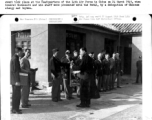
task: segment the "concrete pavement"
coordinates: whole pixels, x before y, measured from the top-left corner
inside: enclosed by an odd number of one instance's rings
[[[30,108],[26,109],[22,109],[23,114],[19,115],[15,114],[11,114],[11,120],[141,120],[142,108],[141,109],[142,103],[142,85],[140,84],[132,84],[127,82],[126,84],[124,83],[121,88],[107,92],[100,92],[101,98],[97,99],[92,99],[91,102],[91,107],[89,108],[77,108],[76,105],[80,103],[79,98],[76,97],[76,95],[73,95],[75,99],[69,100],[65,100],[64,98],[64,94],[62,94],[62,97],[63,101],[59,102],[56,103],[51,101],[51,94],[43,90],[39,91],[35,91],[35,95],[30,95],[30,102],[32,105]]]

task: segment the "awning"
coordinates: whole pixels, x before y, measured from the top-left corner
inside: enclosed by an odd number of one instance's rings
[[[120,24],[95,24],[97,25],[108,29],[114,31],[122,33],[130,33],[128,34],[133,33],[141,33],[142,31],[142,24],[122,24],[118,23]]]

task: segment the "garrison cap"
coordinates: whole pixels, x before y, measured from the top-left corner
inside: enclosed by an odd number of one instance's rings
[[[54,53],[59,51],[59,49],[57,48],[55,48],[51,51]]]
[[[70,54],[70,51],[68,50],[66,50],[65,54]]]

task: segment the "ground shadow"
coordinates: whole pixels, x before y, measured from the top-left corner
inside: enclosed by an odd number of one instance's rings
[[[63,101],[57,102],[53,102],[50,95],[43,96],[43,95],[34,96],[30,96],[30,102],[32,105],[31,107],[27,109],[23,109],[23,113],[25,114],[42,113],[53,113],[58,112],[75,111],[83,111],[98,110],[102,109],[111,108],[124,105],[128,105],[141,104],[142,102],[141,95],[142,97],[142,92],[141,87],[140,85],[136,87],[138,88],[136,89],[133,88],[137,86],[133,85],[129,86],[129,85],[122,88],[107,92],[103,93],[99,93],[101,94],[101,98],[99,99],[92,99],[91,102],[91,107],[89,108],[77,108],[76,105],[80,103],[79,97],[78,99],[77,96],[74,96],[75,99],[69,100],[65,100],[63,95],[62,97]],[[115,97],[111,98],[109,98],[113,95],[115,95]],[[107,100],[106,98],[107,96]]]

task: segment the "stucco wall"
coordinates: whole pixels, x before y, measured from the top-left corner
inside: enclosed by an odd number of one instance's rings
[[[48,80],[48,30],[47,32],[48,28],[48,25],[44,24],[37,24],[39,25],[35,24],[36,25],[32,24],[24,24],[18,25],[20,24],[16,25],[14,24],[12,25],[11,26],[11,31],[16,31],[30,29],[31,31],[31,57],[30,61],[31,65],[31,68],[38,68],[38,70],[36,74],[36,80],[40,82],[47,82]]]
[[[83,27],[75,26],[77,25],[59,24],[48,24],[50,25],[42,24],[31,24],[33,25],[28,24],[24,24],[22,25],[11,25],[11,31],[23,30],[27,29],[31,29],[31,38],[32,36],[31,42],[31,46],[32,52],[30,61],[31,63],[31,67],[34,68],[38,67],[39,69],[36,75],[36,80],[40,81],[41,82],[48,82],[49,78],[48,63],[52,55],[52,49],[57,47],[58,48],[60,49],[59,58],[63,57],[64,54],[66,49],[66,32],[67,30],[70,31],[81,33],[85,36],[86,45],[88,52],[94,51],[96,55],[104,49],[104,44],[105,38],[107,38],[115,40],[115,48],[114,46],[115,52],[117,49],[119,36],[117,35],[112,35],[111,32],[107,31],[107,33],[101,32],[103,31],[92,30],[82,26]],[[137,49],[134,48],[141,48],[141,37],[133,37],[132,54],[132,75],[135,75],[135,68],[136,70],[135,63],[135,59],[136,61],[139,55],[137,55]],[[128,44],[126,41],[128,38],[121,37],[121,44],[122,46],[126,46]],[[140,50],[139,49],[138,54],[141,54]],[[134,47],[135,44],[138,47]],[[122,56],[122,61],[123,59],[123,54]]]
[[[49,36],[49,59],[52,55],[52,49],[56,47],[58,47],[60,50],[59,57],[62,57],[63,56],[66,49],[66,30],[75,32],[82,33],[85,35],[86,43],[86,47],[88,51],[89,52],[94,51],[95,53],[96,54],[100,52],[104,49],[104,42],[105,38],[113,39],[114,40],[118,40],[118,36],[116,35],[110,35],[95,31],[90,30],[83,28],[76,27],[71,25],[62,25],[64,24],[58,25],[51,25],[53,24],[49,25],[49,34],[48,32]]]
[[[48,37],[49,40],[48,43],[49,52],[48,57],[50,59],[52,55],[52,49],[55,48],[59,48],[60,52],[59,53],[59,58],[63,57],[66,49],[66,31],[69,31],[81,33],[86,37],[84,37],[86,42],[86,47],[89,53],[90,52],[94,51],[96,55],[104,49],[104,44],[105,38],[113,39],[114,40],[118,40],[118,35],[111,35],[103,33],[97,31],[89,30],[85,28],[81,27],[82,28],[71,25],[59,24],[58,25],[54,24],[49,24]],[[50,79],[48,80],[52,81]],[[115,49],[116,51],[116,46]],[[50,78],[50,74],[49,77]],[[117,45],[117,42],[116,43]]]
[[[139,58],[139,56],[142,56],[142,37],[138,36],[140,37],[132,37],[132,68],[131,75],[134,79],[136,76],[136,63]]]

